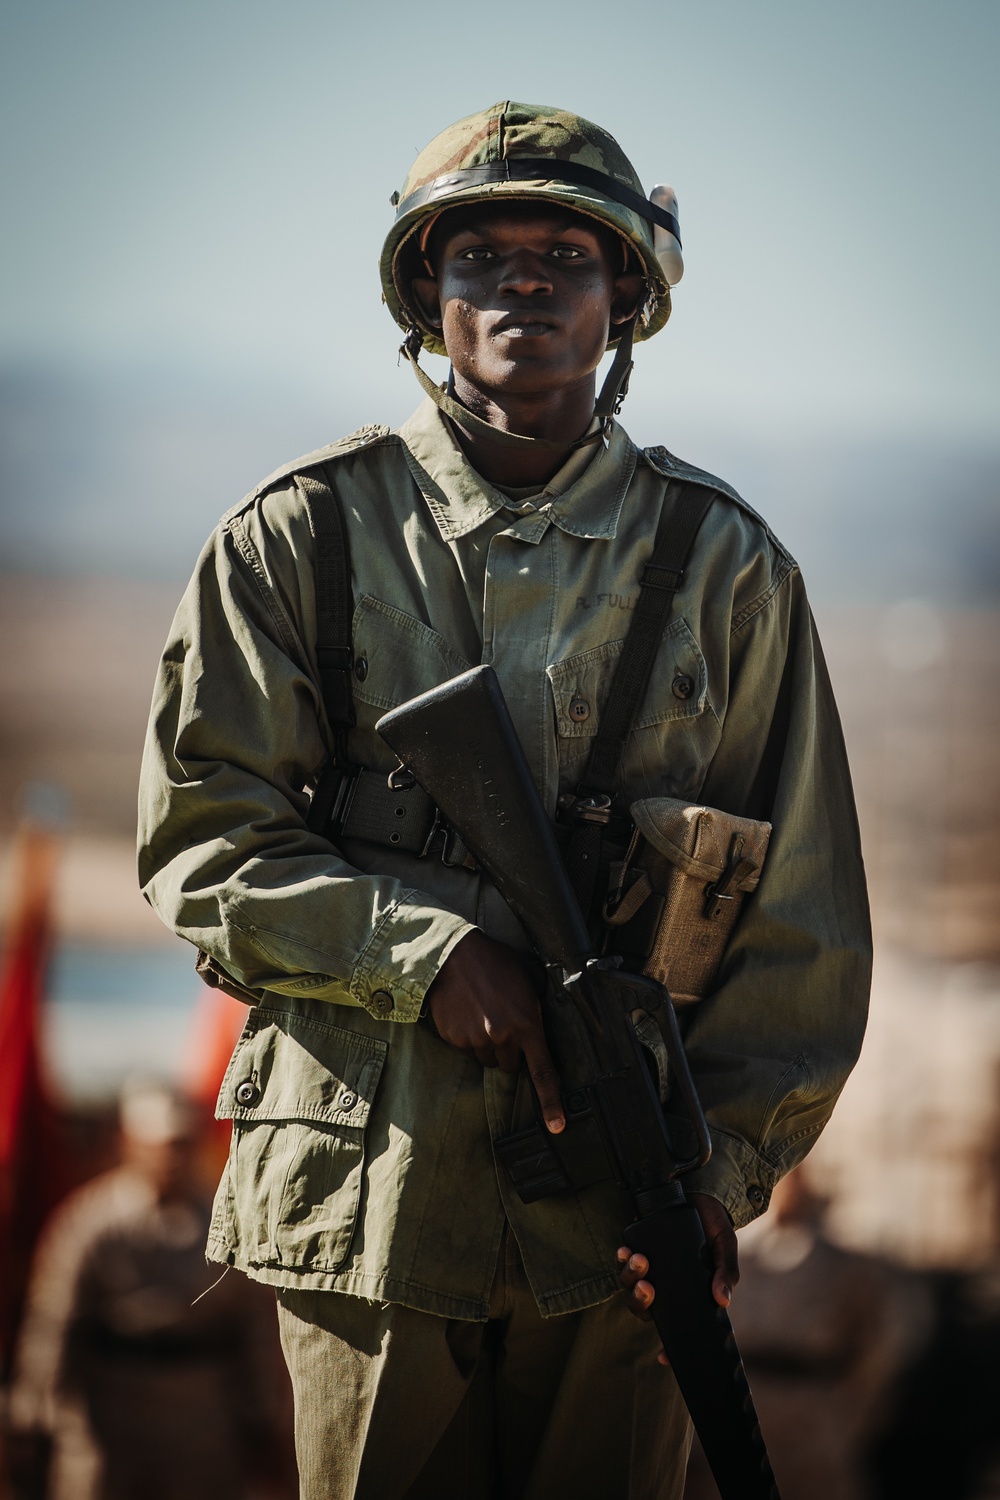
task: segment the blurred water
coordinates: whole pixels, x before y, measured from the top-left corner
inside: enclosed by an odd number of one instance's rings
[[[47,1001],[43,1014],[43,1053],[54,1088],[73,1103],[92,1103],[114,1098],[127,1075],[137,1072],[173,1080],[181,1078],[188,1060],[194,1012],[201,986],[193,970],[193,949],[180,941],[176,945],[128,949],[68,943],[59,946],[50,969]]]

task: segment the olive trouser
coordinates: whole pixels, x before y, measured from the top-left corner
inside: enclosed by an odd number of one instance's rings
[[[681,1500],[690,1439],[690,1424],[672,1374],[655,1360],[659,1342],[651,1325],[636,1321],[617,1298],[577,1313],[542,1319],[529,1286],[514,1237],[505,1235],[486,1323],[450,1320],[393,1304],[375,1304],[342,1294],[281,1289],[277,1293],[282,1344],[292,1380],[301,1500]]]

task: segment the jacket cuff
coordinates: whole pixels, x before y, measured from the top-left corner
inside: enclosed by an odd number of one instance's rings
[[[411,1023],[419,1018],[427,990],[457,944],[476,925],[451,912],[424,904],[427,898],[415,891],[407,891],[401,901],[387,910],[358,958],[349,987],[352,997],[378,1020]]]
[[[776,1169],[744,1140],[723,1131],[711,1130],[712,1155],[707,1165],[684,1176],[684,1187],[687,1192],[702,1192],[710,1195],[722,1203],[737,1229],[744,1227],[765,1212],[779,1175]]]

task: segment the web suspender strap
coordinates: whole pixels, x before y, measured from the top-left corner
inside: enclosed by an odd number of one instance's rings
[[[305,500],[315,546],[314,569],[316,592],[316,656],[324,705],[333,736],[333,750],[313,797],[308,820],[311,828],[332,840],[357,839],[423,857],[438,856],[446,865],[476,868],[460,839],[443,824],[435,804],[416,786],[402,792],[388,782],[385,774],[348,763],[345,734],[355,721],[352,695],[354,658],[352,638],[353,604],[349,550],[343,511],[334,485],[324,469],[318,468],[297,478]]]
[[[587,763],[581,790],[612,795],[625,745],[644,699],[658,649],[698,531],[715,495],[710,489],[673,479],[668,486],[651,556],[640,579],[640,592]]]
[[[315,831],[325,830],[347,767],[346,732],[355,722],[352,687],[354,660],[352,639],[353,601],[348,540],[339,498],[323,467],[299,476],[298,483],[304,497],[315,546],[316,628],[316,659],[325,711],[333,737],[333,751],[314,794],[308,822]]]
[[[352,642],[353,603],[348,542],[341,506],[332,485],[327,480],[308,475],[300,478],[299,483],[305,496],[315,544],[316,609],[317,620],[316,655],[326,714],[335,735],[355,723],[352,695],[353,651]]]
[[[617,790],[617,780],[624,749],[643,702],[676,592],[680,588],[696,536],[716,493],[711,489],[674,479],[668,485],[650,559],[642,572],[640,592],[575,801],[581,811],[602,798],[608,808]],[[565,862],[584,915],[591,915],[600,878],[605,830],[601,823],[584,816],[577,824],[565,848]]]

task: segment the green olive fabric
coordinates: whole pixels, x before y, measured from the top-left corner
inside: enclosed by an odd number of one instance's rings
[[[632,1317],[621,1298],[555,1318],[540,1317],[512,1237],[506,1236],[500,1252],[490,1300],[490,1324],[431,1317],[400,1305],[282,1288],[277,1294],[282,1344],[294,1391],[300,1500],[589,1500],[682,1500],[692,1428],[672,1371],[656,1363],[659,1338],[653,1325]]]
[[[684,1015],[688,1053],[713,1134],[713,1160],[688,1183],[721,1199],[738,1226],[765,1210],[774,1181],[803,1156],[826,1121],[861,1045],[871,965],[867,902],[849,774],[835,705],[798,568],[763,523],[726,485],[656,448],[640,452],[621,427],[532,499],[507,498],[471,469],[440,412],[426,401],[398,433],[370,427],[274,476],[226,516],[205,547],[171,630],[156,684],[141,778],[139,867],[142,889],[165,923],[266,997],[250,1014],[221,1089],[218,1114],[234,1122],[230,1160],[216,1199],[209,1255],[283,1288],[332,1289],[458,1319],[485,1319],[504,1221],[509,1221],[542,1314],[576,1311],[615,1293],[614,1251],[632,1214],[623,1193],[610,1184],[524,1206],[495,1165],[490,1141],[509,1126],[516,1080],[456,1053],[417,1020],[430,982],[471,926],[523,948],[524,935],[494,888],[477,874],[360,841],[337,848],[306,827],[310,790],[331,750],[315,659],[316,595],[306,493],[322,500],[318,464],[336,490],[346,518],[353,572],[356,718],[347,743],[352,761],[388,772],[396,762],[373,728],[382,712],[482,661],[494,665],[547,808],[582,775],[671,477],[718,490],[702,526],[622,765],[626,798],[686,798],[774,824],[766,867],[730,942],[715,992]],[[681,699],[671,689],[679,673],[696,687]]]

